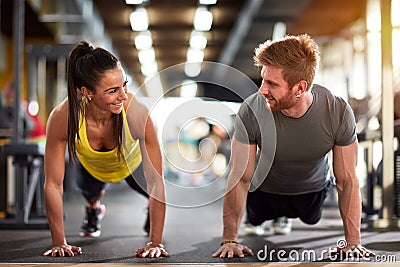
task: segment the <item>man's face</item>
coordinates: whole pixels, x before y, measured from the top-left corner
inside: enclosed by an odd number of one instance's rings
[[[265,97],[266,101],[266,107],[272,111],[277,111],[289,109],[296,104],[296,92],[295,87],[289,88],[287,83],[283,77],[283,69],[281,68],[272,67],[264,66],[261,71],[262,83],[258,91]]]

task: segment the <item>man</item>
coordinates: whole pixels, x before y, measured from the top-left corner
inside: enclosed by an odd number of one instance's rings
[[[282,217],[299,218],[306,224],[315,224],[320,220],[323,202],[330,187],[328,153],[333,150],[333,167],[338,194],[340,214],[342,218],[347,245],[335,250],[366,256],[375,254],[362,247],[360,241],[361,201],[358,182],[355,171],[358,145],[356,136],[354,116],[350,107],[344,100],[332,94],[322,86],[312,85],[319,61],[319,49],[314,40],[308,35],[286,36],[280,40],[263,42],[255,51],[255,64],[261,67],[262,84],[259,91],[246,99],[238,112],[235,124],[235,133],[232,141],[231,170],[229,175],[227,193],[224,200],[223,217],[224,226],[221,246],[212,257],[231,258],[236,255],[243,258],[245,254],[253,255],[251,249],[237,242],[239,226],[247,203],[247,220],[253,225],[261,225],[264,221],[277,219]],[[261,178],[256,190],[248,195],[250,184]],[[276,129],[276,139],[273,137]],[[276,141],[276,146],[270,145]]]

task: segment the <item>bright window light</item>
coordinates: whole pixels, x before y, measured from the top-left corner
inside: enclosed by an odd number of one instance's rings
[[[381,71],[382,61],[381,54],[381,34],[378,32],[371,32],[367,34],[367,66],[368,72],[374,75],[368,75],[367,80],[368,78],[368,87],[370,95],[375,96],[378,94],[380,95],[381,93],[382,78]]]
[[[149,20],[148,18],[148,14],[145,8],[137,8],[135,11],[130,14],[130,21],[131,27],[133,31],[144,31],[148,29]]]
[[[137,5],[139,5],[143,3],[143,0],[125,0],[126,4]]]
[[[157,72],[158,68],[157,63],[154,61],[149,63],[143,64],[141,66],[141,71],[143,75],[147,77],[148,76],[154,75]]]
[[[206,9],[208,8],[202,7],[198,7],[196,10],[194,20],[194,28],[199,31],[208,31],[210,30],[212,25],[213,17],[211,12]]]
[[[196,77],[200,74],[201,70],[201,62],[186,62],[185,64],[184,71],[186,75],[186,76],[191,77]]]
[[[184,80],[181,85],[180,96],[183,97],[195,97],[196,95],[197,89],[198,87],[196,82],[192,80]]]
[[[202,62],[204,58],[204,51],[200,49],[190,48],[189,48],[187,52],[187,62]]]
[[[142,50],[151,48],[152,46],[152,35],[150,31],[142,31],[144,32],[140,32],[135,38],[135,45],[138,50]]]
[[[381,29],[381,20],[380,1],[378,0],[368,0],[367,5],[367,30],[373,32],[371,31],[379,32]]]
[[[392,58],[394,59],[392,59],[394,71],[394,73],[400,73],[400,63],[398,59],[400,58],[400,52],[398,48],[399,46],[400,48],[400,29],[394,29],[393,32],[393,37]]]
[[[391,9],[392,11],[391,17],[392,19],[392,23],[393,27],[400,27],[400,11],[399,13],[400,7],[400,0],[392,0],[392,5]]]
[[[139,50],[138,55],[139,60],[141,64],[144,64],[149,63],[155,61],[155,53],[154,48],[151,47],[151,48],[143,50]]]
[[[193,30],[190,37],[190,47],[199,49],[203,49],[206,47],[207,43],[207,39],[204,33],[199,31]]]
[[[212,5],[216,4],[217,0],[199,0],[199,3],[203,5]]]

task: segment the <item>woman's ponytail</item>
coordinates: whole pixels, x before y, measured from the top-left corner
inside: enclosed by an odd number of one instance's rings
[[[76,154],[75,141],[77,137],[79,140],[79,122],[80,114],[83,108],[82,103],[82,95],[80,89],[84,85],[79,72],[79,61],[84,57],[91,54],[94,49],[92,45],[86,41],[82,41],[77,45],[76,45],[70,53],[67,62],[67,74],[66,72],[67,80],[68,104],[68,124],[67,139],[69,160],[72,164],[76,159]]]

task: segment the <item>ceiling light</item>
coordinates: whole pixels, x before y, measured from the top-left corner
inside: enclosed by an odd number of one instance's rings
[[[145,8],[137,8],[135,11],[130,14],[130,21],[131,27],[133,31],[144,31],[148,29],[149,20],[148,18],[148,14]]]
[[[39,105],[37,101],[35,100],[33,100],[29,102],[28,107],[28,113],[33,116],[36,116],[38,114],[39,110]]]
[[[190,47],[187,52],[187,62],[202,62],[204,58],[204,51],[200,49],[190,48],[192,47]]]
[[[154,75],[157,72],[158,68],[157,63],[154,61],[149,63],[143,64],[141,66],[141,71],[143,75],[147,77],[148,76]]]
[[[278,22],[274,24],[272,39],[275,40],[280,39],[284,37],[286,33],[286,24],[283,22]]]
[[[192,48],[203,49],[205,48],[207,43],[207,39],[203,32],[197,31],[193,30],[190,37],[190,45]]]
[[[145,1],[141,0],[125,0],[126,4],[139,5],[143,3]]]
[[[152,35],[150,31],[142,31],[144,32],[140,32],[135,38],[135,45],[138,50],[143,50],[152,47]]]
[[[186,75],[186,76],[191,77],[196,77],[200,74],[201,70],[201,62],[186,62],[184,67],[184,71]]]
[[[138,55],[139,60],[141,64],[144,64],[155,61],[155,53],[154,48],[151,47],[151,48],[143,50],[139,50]]]
[[[203,5],[212,5],[216,4],[217,0],[199,0],[199,3]]]
[[[195,97],[197,92],[197,89],[198,87],[196,82],[192,80],[184,80],[181,85],[180,96],[183,97]]]
[[[198,7],[196,10],[194,20],[194,28],[199,31],[208,31],[210,30],[212,25],[213,17],[211,12],[206,9],[208,8],[202,7]]]

